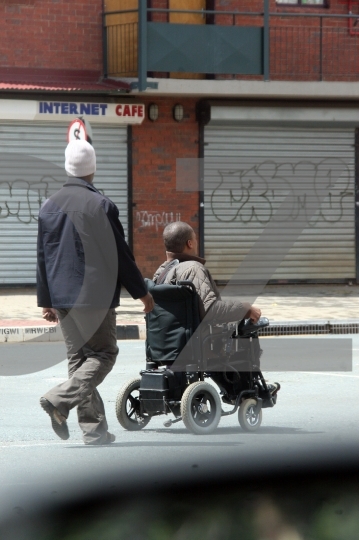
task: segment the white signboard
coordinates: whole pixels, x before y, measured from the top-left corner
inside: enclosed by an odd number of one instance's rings
[[[43,121],[70,121],[80,116],[88,119],[90,123],[125,124],[141,124],[145,117],[145,105],[136,103],[100,103],[64,101],[46,101],[8,100],[4,99],[0,101],[0,120],[22,120],[26,121],[30,120]]]

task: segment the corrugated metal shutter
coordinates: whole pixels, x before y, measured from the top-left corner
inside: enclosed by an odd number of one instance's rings
[[[64,154],[68,124],[60,123],[49,125],[49,123],[0,123],[0,152],[1,158],[0,181],[0,285],[32,284],[36,283],[36,261],[37,217],[40,206],[44,199],[60,188],[67,179],[64,169]],[[97,156],[97,170],[94,184],[114,201],[119,208],[121,220],[127,235],[128,222],[127,147],[127,126],[116,127],[97,125],[92,125],[93,138]]]
[[[265,268],[267,263],[292,235],[295,240],[278,267],[274,267],[269,280],[286,280],[337,281],[355,278],[354,183],[354,128],[346,129],[302,127],[267,127],[210,125],[205,128],[204,174],[205,178],[205,215],[204,222],[206,264],[217,281],[228,281],[235,275],[239,266],[255,245],[278,210],[285,197],[289,195],[293,201],[291,211],[277,226],[276,233],[261,251],[260,261],[252,262],[254,276],[259,276],[258,267]],[[318,193],[324,187],[326,195],[314,216],[305,216],[308,194],[312,193],[315,185]],[[297,211],[305,221],[305,227],[295,234],[293,225]]]

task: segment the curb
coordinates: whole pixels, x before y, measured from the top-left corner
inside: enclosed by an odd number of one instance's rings
[[[117,331],[117,340],[130,340],[139,339],[146,340],[146,324],[130,324],[128,325],[117,325],[116,329]]]
[[[309,321],[287,322],[273,322],[267,327],[261,330],[261,337],[304,335],[328,335],[359,334],[359,320],[349,320],[347,321]],[[55,326],[44,326],[0,327],[0,343],[39,342],[59,342],[64,341],[60,325]],[[116,325],[117,337],[118,340],[144,340],[146,337],[146,324],[134,324],[122,325]]]
[[[0,327],[0,343],[43,342],[63,342],[64,340],[60,325],[55,326],[42,326]],[[146,336],[146,328],[145,324],[131,324],[127,325],[117,325],[116,327],[118,340],[131,340],[140,339],[144,340]]]

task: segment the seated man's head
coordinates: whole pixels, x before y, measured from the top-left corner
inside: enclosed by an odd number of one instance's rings
[[[198,245],[196,235],[191,226],[185,222],[177,221],[178,222],[173,222],[166,226],[163,233],[163,238],[166,249],[167,252],[176,253],[184,253],[197,256]]]

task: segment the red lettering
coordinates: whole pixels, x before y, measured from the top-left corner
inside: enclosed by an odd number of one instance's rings
[[[115,112],[116,112],[116,115],[121,116],[122,116],[122,105],[117,105]]]
[[[131,116],[130,106],[129,105],[125,105],[124,107],[123,116]]]
[[[139,105],[138,108],[138,116],[140,117],[144,117],[144,107],[143,105]]]
[[[132,116],[136,116],[137,112],[137,105],[133,105],[132,108]]]

